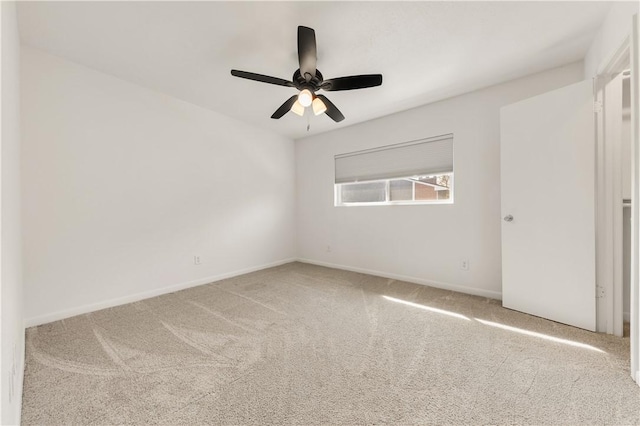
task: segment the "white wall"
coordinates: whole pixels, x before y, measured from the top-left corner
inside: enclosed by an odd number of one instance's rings
[[[26,323],[32,325],[165,292],[170,288],[202,284],[217,278],[289,260],[295,256],[294,235],[294,146],[291,140],[31,48],[22,47],[23,202]],[[194,255],[201,256],[202,265],[194,265]]]
[[[1,302],[0,311],[1,335],[0,370],[1,382],[0,423],[4,425],[18,424],[20,420],[22,385],[24,362],[24,329],[21,256],[20,171],[20,50],[15,3],[2,1],[0,10],[1,18],[1,57],[0,61],[1,75],[0,95],[1,99],[1,140],[0,144],[1,170],[1,186],[0,233],[1,237],[0,258],[0,296]]]
[[[355,270],[372,271],[380,275],[392,277],[403,276],[409,280],[497,298],[501,296],[501,253],[499,107],[579,81],[583,75],[583,63],[575,63],[566,66],[346,128],[296,141],[298,256],[310,262],[337,266]],[[455,203],[451,205],[333,207],[334,155],[374,147],[438,135],[454,133]],[[462,259],[469,259],[470,271],[462,271],[459,264]]]
[[[632,16],[640,12],[640,2],[636,1],[617,1],[611,3],[611,7],[607,15],[593,41],[584,60],[584,72],[585,78],[590,78],[596,76],[609,61],[617,51],[625,39],[631,33]]]

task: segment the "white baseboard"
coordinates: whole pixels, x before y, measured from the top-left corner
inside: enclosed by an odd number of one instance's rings
[[[25,324],[26,328],[32,327],[91,312],[122,305],[189,288],[214,282],[229,278],[297,261],[293,258],[283,259],[283,260],[235,271],[168,286],[104,301],[85,305],[26,319]]]
[[[420,278],[396,274],[362,268],[354,267],[301,258],[297,258],[297,262],[305,263],[332,268],[382,277],[402,281],[448,290],[494,299],[501,300],[502,296],[501,292],[474,288],[448,283]]]
[[[378,276],[403,281],[474,295],[500,300],[502,296],[500,292],[474,288],[431,280],[379,271],[300,258],[289,258],[275,262],[248,268],[214,276],[205,277],[200,279],[181,283],[117,298],[64,310],[26,319],[25,324],[26,328],[32,327],[64,319],[83,314],[126,304],[185,289],[273,267],[297,261],[310,264]]]

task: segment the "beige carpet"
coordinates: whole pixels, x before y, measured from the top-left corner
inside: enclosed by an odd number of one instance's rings
[[[294,263],[151,299],[29,329],[27,333],[27,359],[22,417],[24,424],[377,424],[640,424],[640,391],[628,374],[629,340],[595,334],[504,309],[495,301],[393,280]],[[524,330],[539,334],[522,334]]]

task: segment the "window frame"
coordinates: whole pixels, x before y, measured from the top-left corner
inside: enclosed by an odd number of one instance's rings
[[[390,182],[397,180],[410,180],[417,177],[413,176],[403,178],[381,179],[362,182],[334,183],[334,207],[374,206],[407,205],[431,205],[454,204],[455,184],[454,171],[446,173],[441,173],[434,176],[449,175],[450,181],[449,198],[440,200],[415,200],[415,188],[416,183],[412,180],[412,197],[414,200],[402,200],[392,201],[390,191]],[[367,202],[342,202],[341,197],[341,187],[344,185],[349,185],[361,183],[373,183],[376,182],[385,182],[385,201]]]

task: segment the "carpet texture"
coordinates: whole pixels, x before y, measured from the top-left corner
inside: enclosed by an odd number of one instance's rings
[[[501,308],[498,301],[372,276],[297,263],[293,263],[202,286],[28,329],[22,423],[26,424],[302,424],[640,424],[640,389],[629,377],[629,339],[596,334]]]

